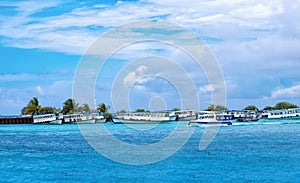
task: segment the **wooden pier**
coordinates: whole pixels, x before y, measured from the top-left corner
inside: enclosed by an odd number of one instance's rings
[[[0,116],[0,124],[32,124],[33,122],[33,118],[30,116],[24,116],[26,117],[18,116]]]

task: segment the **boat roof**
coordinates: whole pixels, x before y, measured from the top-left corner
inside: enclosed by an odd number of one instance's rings
[[[291,109],[287,109],[273,110],[266,110],[264,111],[271,112],[278,112],[287,111],[296,110],[300,110],[300,108],[289,108]]]

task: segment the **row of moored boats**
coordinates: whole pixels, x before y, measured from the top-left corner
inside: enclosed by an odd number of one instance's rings
[[[277,110],[255,111],[238,110],[216,111],[202,111],[198,112],[191,110],[172,111],[138,112],[132,112],[118,113],[114,114],[111,118],[106,118],[99,113],[90,113],[70,114],[66,115],[58,114],[51,114],[39,115],[33,116],[33,123],[49,123],[53,124],[72,123],[99,123],[112,122],[116,124],[122,123],[126,124],[151,123],[159,123],[177,121],[188,121],[190,125],[194,124],[207,125],[230,125],[235,122],[253,122],[258,121],[261,119],[273,119],[296,118],[300,118],[300,108],[296,108],[292,109]]]

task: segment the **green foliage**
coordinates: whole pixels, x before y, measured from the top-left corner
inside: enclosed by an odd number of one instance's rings
[[[35,97],[33,97],[28,103],[26,106],[26,107],[23,108],[22,111],[21,111],[23,115],[30,115],[37,114],[39,113],[39,109],[42,107],[39,105],[39,102],[37,98]]]
[[[64,114],[69,114],[74,113],[76,108],[78,105],[79,104],[76,104],[74,99],[68,98],[70,99],[68,99],[63,103],[63,107],[62,112]]]
[[[141,108],[138,109],[137,108],[135,112],[145,112],[145,110],[143,109],[139,109]]]
[[[35,97],[34,96],[22,110],[21,113],[24,115],[30,115],[47,114],[58,113],[62,111],[53,107],[41,107],[39,104],[39,100]]]
[[[273,107],[271,106],[267,106],[262,110],[273,110]]]
[[[77,109],[81,112],[90,112],[91,110],[88,104],[84,104]],[[77,111],[77,110],[76,109],[76,111]]]
[[[105,112],[104,115],[105,118],[111,118],[112,116],[112,114],[108,112]]]
[[[207,107],[208,108],[204,110],[207,111],[217,111],[228,110],[228,108],[222,105],[219,105],[215,106],[212,104],[211,104]]]
[[[110,108],[110,106],[103,103],[100,103],[98,106],[97,110],[102,113],[106,113]]]
[[[215,108],[216,111],[228,110],[228,108],[224,106],[220,105],[217,105]]]
[[[210,104],[207,108],[207,109],[204,110],[206,111],[214,111],[215,108],[213,104]]]
[[[52,107],[41,107],[39,110],[39,114],[51,114],[56,112],[56,109]]]
[[[180,111],[180,108],[175,108],[177,107],[173,108],[173,111]]]
[[[298,106],[297,105],[286,102],[280,102],[276,104],[273,108],[275,110],[287,109],[294,108],[298,108]]]
[[[245,106],[244,110],[259,110],[257,107],[253,105],[250,105],[246,107]]]
[[[123,109],[117,112],[118,113],[126,113],[127,111]]]

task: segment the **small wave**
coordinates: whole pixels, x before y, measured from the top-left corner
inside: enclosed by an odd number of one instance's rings
[[[232,125],[235,126],[244,126],[257,125],[261,123],[258,122],[233,122]]]
[[[258,125],[276,125],[291,124],[300,124],[300,121],[264,121],[260,122],[235,122],[231,125],[236,126],[243,126]]]

